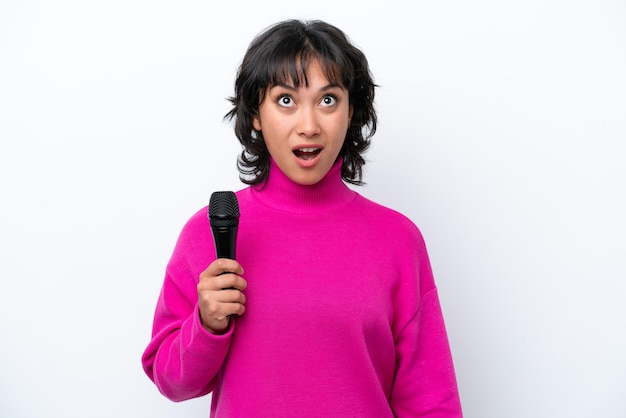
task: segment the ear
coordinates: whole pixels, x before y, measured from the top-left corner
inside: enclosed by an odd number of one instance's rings
[[[254,116],[252,122],[253,122],[253,126],[255,130],[260,131],[261,131],[261,124],[260,120],[258,116]]]

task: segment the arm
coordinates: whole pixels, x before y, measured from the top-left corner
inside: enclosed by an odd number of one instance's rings
[[[446,331],[436,288],[433,288],[424,295],[419,308],[414,317],[403,329],[396,342],[397,360],[396,377],[391,399],[391,404],[396,417],[462,418],[462,412],[455,374]]]
[[[453,362],[438,293],[424,240],[419,230],[411,225],[413,233],[407,235],[408,241],[401,244],[404,251],[400,263],[401,285],[395,299],[396,314],[399,328],[395,329],[396,363],[395,378],[390,400],[392,408],[397,417],[462,418],[462,411]],[[400,253],[400,249],[395,250]]]
[[[152,337],[142,357],[142,364],[147,375],[155,384],[163,395],[174,401],[180,401],[204,395],[212,391],[217,376],[228,351],[233,330],[231,326],[223,335],[216,335],[204,328],[201,321],[197,302],[186,297],[177,287],[169,275],[164,282],[155,312]]]
[[[243,314],[243,306],[237,306],[246,300],[238,290],[216,291],[215,286],[245,288],[245,281],[235,274],[220,275],[226,267],[241,274],[240,265],[232,260],[218,260],[211,263],[207,269],[202,270],[210,260],[209,254],[214,254],[205,211],[200,211],[183,229],[169,263],[154,315],[152,337],[142,357],[143,369],[164,396],[174,401],[180,401],[204,395],[212,391],[230,346],[234,325],[228,326],[228,314]],[[214,323],[221,323],[219,330],[212,329],[201,318],[210,319],[212,315],[217,317]],[[214,302],[213,298],[222,297],[226,294],[226,301]],[[239,303],[227,298],[238,298]]]

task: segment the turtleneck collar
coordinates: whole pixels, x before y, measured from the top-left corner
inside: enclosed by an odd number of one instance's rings
[[[270,167],[268,177],[265,182],[252,187],[252,193],[262,203],[275,209],[297,213],[311,213],[336,209],[350,202],[357,193],[346,186],[341,177],[342,158],[339,158],[334,164],[324,178],[314,185],[302,185],[294,182],[283,173],[273,159],[270,160]]]

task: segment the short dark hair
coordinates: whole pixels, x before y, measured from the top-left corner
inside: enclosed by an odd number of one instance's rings
[[[238,70],[234,88],[234,95],[228,98],[233,107],[224,117],[229,120],[235,119],[235,134],[244,148],[237,161],[241,181],[249,185],[262,183],[269,175],[270,155],[261,132],[254,129],[253,122],[258,113],[268,87],[291,82],[297,87],[307,83],[307,65],[314,61],[318,61],[329,82],[341,83],[349,93],[349,100],[354,112],[339,156],[343,158],[341,177],[347,182],[358,185],[362,184],[362,168],[365,163],[363,155],[370,145],[371,138],[376,131],[377,117],[374,107],[375,84],[366,58],[362,51],[352,44],[344,33],[335,26],[319,20],[306,21],[286,20],[273,25],[257,36],[251,43]]]

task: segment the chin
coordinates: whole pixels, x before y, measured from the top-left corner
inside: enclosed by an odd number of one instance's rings
[[[310,175],[304,175],[300,176],[297,176],[291,179],[295,182],[295,183],[306,186],[310,186],[315,184],[319,182],[323,177],[324,176]]]
[[[306,178],[308,179],[295,179],[294,182],[304,186],[310,186],[315,184],[319,182],[322,179],[310,179]]]

